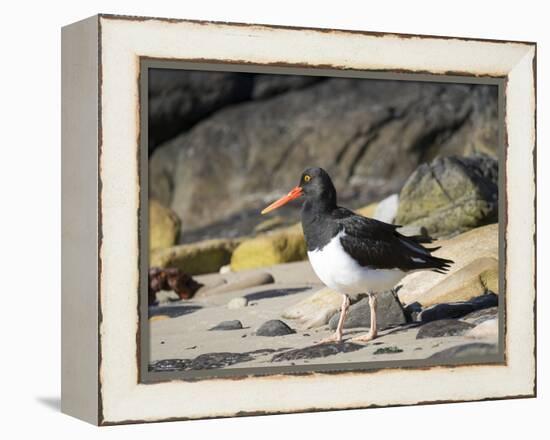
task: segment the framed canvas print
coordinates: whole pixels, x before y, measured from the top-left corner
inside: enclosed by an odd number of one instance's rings
[[[63,27],[62,36],[62,409],[66,413],[98,425],[528,397],[536,395],[535,274],[535,145],[536,45],[532,43],[102,15]]]

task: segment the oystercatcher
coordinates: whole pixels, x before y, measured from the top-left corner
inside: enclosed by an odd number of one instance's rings
[[[430,238],[418,236],[410,237],[400,234],[397,230],[399,226],[364,217],[337,205],[337,194],[331,179],[326,171],[321,168],[308,168],[302,173],[299,184],[286,195],[264,209],[262,214],[272,211],[299,197],[304,197],[301,213],[301,220],[307,246],[308,258],[316,274],[325,285],[343,295],[340,317],[335,334],[322,342],[341,341],[345,319],[350,305],[349,295],[364,293],[368,294],[371,317],[369,334],[353,338],[354,341],[367,342],[377,337],[376,308],[376,294],[392,289],[407,273],[420,270],[431,270],[441,273],[448,270],[453,261],[430,255],[440,247],[432,248],[424,247],[422,243],[432,243]]]

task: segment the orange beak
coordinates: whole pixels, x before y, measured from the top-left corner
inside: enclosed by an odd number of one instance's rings
[[[290,191],[286,196],[284,196],[267,207],[261,211],[261,214],[265,214],[274,210],[303,195],[303,191],[301,187],[297,186]]]

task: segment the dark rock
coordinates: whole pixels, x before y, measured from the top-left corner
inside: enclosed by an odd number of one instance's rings
[[[287,335],[297,333],[292,329],[287,324],[280,320],[270,320],[261,325],[256,332],[256,336],[265,336],[270,337]]]
[[[234,73],[163,69],[151,69],[149,75],[149,146],[150,152],[160,143],[189,128],[202,119],[220,108],[250,98],[254,86],[253,75]]]
[[[419,321],[419,317],[422,310],[422,305],[418,302],[416,301],[404,307],[405,316],[406,316],[408,322],[414,322]]]
[[[374,353],[374,355],[387,354],[394,354],[403,352],[403,350],[398,347],[394,346],[392,346],[388,347],[378,348]]]
[[[159,372],[163,372],[182,371],[187,369],[191,363],[191,359],[166,359],[162,360],[156,361],[149,364],[149,371]]]
[[[149,371],[161,372],[174,371],[204,370],[207,369],[219,369],[239,363],[251,361],[256,357],[276,352],[274,349],[261,349],[253,351],[242,353],[221,352],[207,353],[198,356],[194,359],[169,359],[156,361],[149,364]]]
[[[483,309],[465,315],[462,319],[467,321],[475,325],[481,324],[481,323],[493,318],[498,315],[498,307],[491,307]]]
[[[424,310],[420,314],[420,320],[423,322],[429,322],[441,319],[454,319],[463,317],[477,310],[493,307],[498,305],[498,296],[493,293],[487,293],[474,298],[469,301],[439,304],[432,306]]]
[[[473,228],[498,221],[498,160],[486,155],[476,155],[471,157],[445,157],[435,159],[432,163],[420,165],[410,177],[401,190],[399,207],[395,222],[400,224],[424,226],[433,237],[454,235]]]
[[[183,133],[158,147],[151,158],[149,178],[151,196],[172,207],[184,221],[182,233],[220,221],[242,212],[258,210],[273,198],[273,181],[277,180],[277,188],[292,187],[306,164],[313,164],[327,168],[338,188],[347,188],[339,193],[341,202],[355,208],[397,192],[418,165],[439,155],[444,156],[480,150],[496,155],[498,142],[497,89],[493,86],[331,78],[300,89],[290,91],[265,100],[250,101],[221,109]],[[260,219],[252,217],[257,225]]]
[[[334,343],[319,344],[297,349],[286,351],[273,356],[271,362],[276,362],[308,359],[321,358],[341,353],[345,353],[359,350],[365,347],[364,345],[344,342]]]
[[[229,321],[224,321],[209,329],[211,331],[219,331],[232,330],[236,330],[243,329],[243,327],[241,321],[237,320],[231,320]]]
[[[377,295],[377,326],[379,330],[398,325],[405,324],[406,320],[403,309],[399,301],[391,290]],[[368,298],[364,298],[350,307],[344,326],[345,329],[360,327],[370,327],[370,308]],[[334,330],[337,326],[340,315],[339,311],[329,320],[329,327]]]
[[[254,79],[254,84],[252,94],[252,99],[265,99],[286,92],[303,88],[313,84],[322,80],[322,77],[293,75],[279,75],[272,74],[268,75],[257,75]]]
[[[450,319],[443,319],[431,322],[424,325],[420,328],[417,334],[416,339],[432,338],[450,336],[458,336],[463,334],[468,330],[474,327],[474,325],[463,321]]]
[[[439,361],[446,361],[464,359],[483,356],[493,356],[498,354],[498,346],[494,344],[482,343],[470,343],[449,348],[436,353],[429,357],[430,360]]]

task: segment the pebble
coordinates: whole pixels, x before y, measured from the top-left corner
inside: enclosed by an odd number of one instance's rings
[[[293,329],[288,326],[287,324],[280,320],[268,320],[257,329],[256,335],[261,336],[269,336],[267,337],[281,336],[296,333]]]
[[[213,331],[219,331],[232,330],[236,330],[243,329],[243,326],[240,320],[232,320],[230,321],[223,321],[208,330]]]
[[[248,304],[248,299],[245,297],[235,297],[228,302],[227,307],[229,309],[238,309],[246,307]]]

